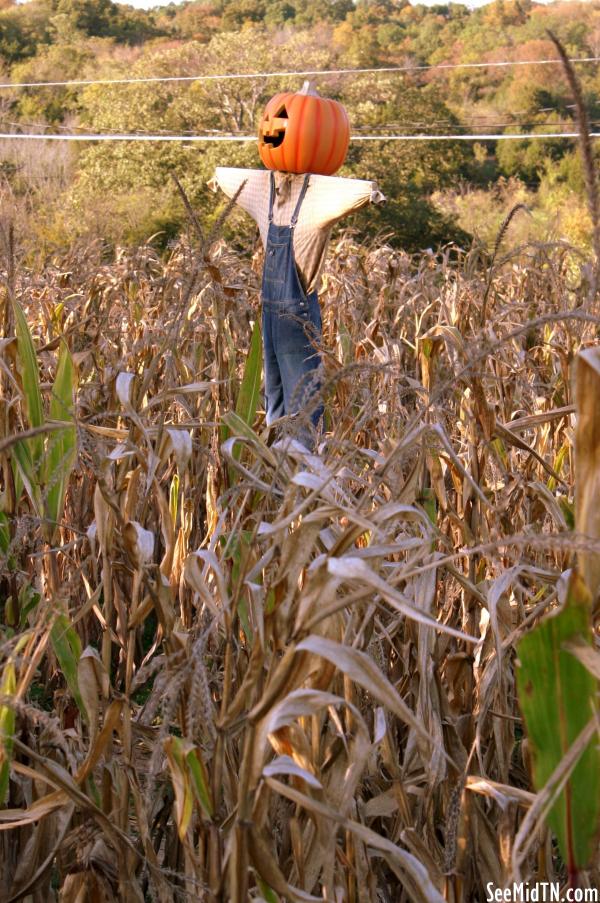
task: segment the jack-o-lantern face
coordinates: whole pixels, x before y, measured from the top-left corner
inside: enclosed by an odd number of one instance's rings
[[[310,82],[306,82],[299,93],[281,93],[274,96],[267,104],[259,128],[259,154],[264,164],[268,169],[294,173],[312,173],[326,175],[333,175],[343,164],[349,145],[349,121],[344,107],[336,101],[320,97]]]

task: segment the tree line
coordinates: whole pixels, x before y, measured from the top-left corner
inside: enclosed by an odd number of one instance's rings
[[[573,104],[560,67],[526,66],[427,70],[421,67],[449,64],[546,59],[556,56],[546,30],[556,33],[572,57],[595,56],[600,50],[600,3],[575,2],[542,5],[529,0],[496,1],[474,12],[458,2],[427,7],[399,0],[198,0],[144,11],[105,0],[34,0],[21,5],[5,1],[0,11],[0,53],[4,81],[27,82],[127,77],[396,66],[407,67],[404,73],[371,73],[317,79],[320,90],[346,104],[355,134],[471,134],[573,131]],[[583,179],[574,143],[563,139],[493,142],[483,138],[478,142],[354,142],[341,174],[376,179],[390,200],[384,209],[359,215],[357,226],[413,250],[455,240],[465,243],[477,234],[484,241],[507,205],[524,200],[532,215],[522,221],[527,235],[587,241]],[[50,152],[46,144],[25,152],[19,143],[0,142],[1,189],[17,209],[25,231],[47,250],[92,229],[111,242],[137,241],[154,234],[164,245],[178,231],[184,217],[169,173],[176,172],[193,201],[208,219],[219,214],[219,201],[206,186],[216,164],[259,166],[255,146],[239,144],[85,144]],[[72,131],[182,134],[253,134],[264,104],[276,90],[300,88],[302,79],[255,78],[229,81],[77,86],[4,91],[0,97],[1,131]],[[598,119],[600,88],[596,64],[578,68],[592,124]],[[253,239],[249,226],[234,217],[231,232]]]

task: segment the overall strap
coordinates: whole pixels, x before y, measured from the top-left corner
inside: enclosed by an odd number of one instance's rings
[[[269,203],[268,222],[270,225],[273,221],[273,210],[275,194],[275,185],[274,174],[272,170],[270,173],[270,196]]]
[[[293,230],[297,223],[300,211],[301,206],[305,197],[309,184],[310,174],[306,174],[303,183],[301,191],[294,211],[291,218],[290,225],[291,229]]]

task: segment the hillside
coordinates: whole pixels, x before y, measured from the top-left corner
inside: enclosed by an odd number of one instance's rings
[[[536,133],[574,131],[573,103],[560,67],[548,65],[431,69],[421,67],[555,59],[556,53],[546,31],[551,28],[574,58],[595,57],[600,50],[600,8],[597,2],[495,2],[474,12],[456,3],[428,7],[399,2],[233,0],[227,3],[183,3],[144,12],[110,2],[32,0],[24,5],[5,4],[0,13],[0,51],[6,81],[25,82],[210,75],[283,71],[401,67],[408,71],[351,73],[317,78],[320,91],[345,102],[355,134],[379,135]],[[563,238],[585,244],[589,228],[583,200],[583,178],[572,140],[482,141],[414,143],[398,141],[353,142],[343,174],[375,178],[391,201],[379,214],[359,217],[357,227],[372,234],[391,230],[394,243],[411,250],[474,236],[489,244],[509,208],[523,202],[531,213],[512,224],[516,240]],[[177,234],[183,213],[169,175],[176,172],[196,205],[209,217],[216,202],[205,186],[216,162],[255,166],[259,162],[252,144],[160,144],[110,143],[25,146],[0,140],[6,202],[18,209],[21,231],[38,251],[68,245],[77,235],[97,233],[110,242],[135,242],[156,233],[163,244]],[[254,134],[264,102],[279,89],[300,87],[302,76],[282,78],[9,89],[2,89],[2,131],[179,135]],[[576,66],[595,128],[600,88],[595,63]],[[235,220],[236,233],[245,227]]]

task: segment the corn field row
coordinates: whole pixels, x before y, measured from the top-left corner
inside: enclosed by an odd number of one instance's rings
[[[575,407],[598,398],[593,365],[580,400],[573,395],[576,354],[596,343],[598,320],[589,302],[591,273],[586,260],[564,243],[495,250],[450,248],[412,258],[384,243],[362,246],[348,233],[332,248],[325,272],[323,361],[327,425],[315,454],[290,439],[294,426],[273,435],[262,422],[258,263],[241,258],[221,238],[192,232],[161,258],[149,245],[108,255],[101,242],[81,246],[35,271],[27,268],[5,227],[0,352],[0,458],[2,469],[0,545],[0,901],[53,901],[307,901],[423,903],[484,900],[488,883],[569,879],[531,785],[531,752],[515,690],[515,644],[565,595],[565,571],[579,558],[587,577],[595,574],[594,434],[578,491],[588,498],[587,529],[575,531]],[[600,887],[600,859],[579,880]]]

